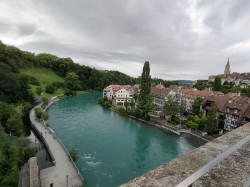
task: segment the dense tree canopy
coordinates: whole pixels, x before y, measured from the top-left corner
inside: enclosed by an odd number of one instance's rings
[[[170,120],[171,119],[173,115],[174,116],[180,114],[182,112],[184,112],[186,103],[185,102],[181,96],[180,94],[177,94],[173,95],[168,95],[167,100],[165,104],[163,109],[163,113],[170,116]]]
[[[76,90],[78,90],[80,84],[79,81],[79,77],[76,73],[72,72],[66,74],[68,75],[66,76],[64,85],[65,91],[65,95],[74,95],[76,94]]]
[[[194,86],[196,89],[200,90],[204,90],[206,87],[208,81],[206,80],[197,80],[197,81]]]
[[[220,76],[216,76],[214,82],[213,87],[213,91],[220,91],[221,89],[221,77]]]
[[[204,100],[200,97],[197,97],[194,102],[192,106],[192,112],[197,115],[200,113],[200,108],[201,102]]]
[[[207,119],[206,130],[208,134],[212,134],[212,132],[218,128],[219,119],[218,116],[218,112],[219,110],[216,104],[212,104],[211,108],[208,110]]]
[[[150,70],[150,66],[149,62],[146,61],[144,64],[144,65],[141,77],[140,88],[140,93],[138,99],[138,108],[140,111],[142,115],[141,117],[145,119],[148,119],[149,117],[148,113],[153,109],[153,103],[152,105],[153,100],[153,96],[151,94],[151,81]]]

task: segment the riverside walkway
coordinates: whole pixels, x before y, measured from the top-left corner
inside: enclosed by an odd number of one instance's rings
[[[45,126],[41,123],[36,120],[34,109],[41,105],[39,105],[35,107],[30,111],[30,119],[32,124],[40,133],[48,144],[50,151],[53,156],[55,160],[55,165],[51,167],[44,169],[43,168],[40,172],[41,187],[47,187],[51,185],[53,182],[53,187],[62,187],[75,186],[73,187],[81,186],[83,182],[82,179],[81,175],[74,165],[71,161],[68,155],[59,139],[57,139],[55,134]]]

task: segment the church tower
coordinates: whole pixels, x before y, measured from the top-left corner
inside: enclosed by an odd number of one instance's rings
[[[229,76],[230,74],[230,68],[229,59],[228,57],[228,61],[225,68],[224,74],[225,76]]]

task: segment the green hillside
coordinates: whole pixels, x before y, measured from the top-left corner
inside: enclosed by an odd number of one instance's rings
[[[36,78],[40,84],[40,86],[43,90],[43,93],[46,98],[50,98],[56,95],[58,95],[63,94],[63,90],[62,88],[58,88],[54,93],[55,94],[49,94],[45,92],[45,90],[46,86],[53,83],[54,82],[59,82],[63,83],[64,82],[64,78],[58,75],[53,71],[49,69],[43,68],[21,68],[23,69],[19,69],[20,73],[23,73]],[[36,93],[36,88],[39,87],[39,86],[31,85],[30,84],[32,92],[35,96],[39,96]]]

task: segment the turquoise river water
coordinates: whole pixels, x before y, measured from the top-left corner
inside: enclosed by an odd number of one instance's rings
[[[85,180],[86,187],[99,186],[110,187],[120,185],[153,169],[160,165],[173,159],[201,145],[201,141],[194,139],[176,135],[170,132],[166,132],[162,130],[152,126],[124,116],[105,108],[98,104],[98,99],[103,94],[99,93],[87,93],[61,100],[53,104],[48,110],[50,117],[48,122],[58,136],[65,145],[68,150],[75,148],[78,152],[78,160],[76,163]]]

